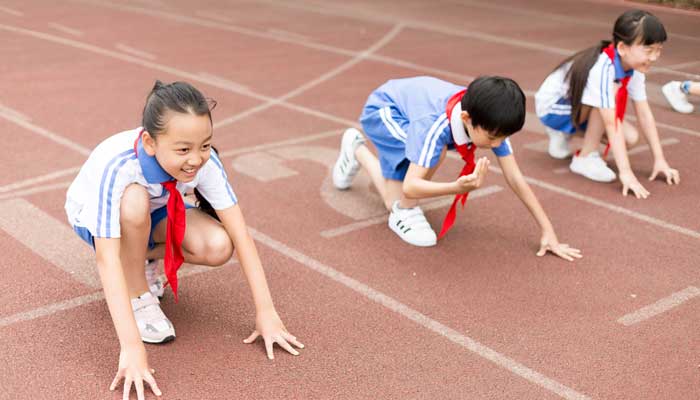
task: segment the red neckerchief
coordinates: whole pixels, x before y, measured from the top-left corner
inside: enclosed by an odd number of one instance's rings
[[[474,171],[475,167],[474,155],[476,148],[473,144],[467,143],[467,139],[466,135],[459,135],[451,128],[453,136],[455,140],[455,147],[465,163],[459,175],[459,177],[470,174]],[[456,217],[456,204],[461,201],[463,209],[469,194],[468,192],[456,195],[454,200],[445,218],[438,238],[442,238],[453,225]],[[466,89],[452,96],[448,101],[446,109],[447,118],[451,123],[453,110],[459,105],[466,92]],[[460,113],[461,115],[461,106]]]
[[[169,198],[167,204],[167,220],[165,250],[164,265],[164,270],[167,280],[166,285],[171,285],[176,303],[178,300],[178,296],[177,292],[178,284],[177,272],[184,261],[181,247],[186,227],[186,210],[182,196],[176,187],[177,182],[175,179],[161,183],[163,190],[169,191]],[[138,156],[137,144],[144,131],[142,130],[134,143],[134,150]]]
[[[616,124],[619,120],[620,124],[624,119],[626,109],[628,94],[627,86],[632,76],[626,76],[619,80],[620,86],[616,94],[615,100],[616,120]],[[615,63],[615,48],[612,43],[602,51],[609,57],[614,67]],[[610,146],[610,140],[609,140],[604,153],[604,157],[607,156]]]

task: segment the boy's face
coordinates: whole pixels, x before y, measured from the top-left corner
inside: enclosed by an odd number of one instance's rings
[[[213,129],[209,117],[205,115],[201,116],[172,112],[166,125],[165,131],[157,135],[155,139],[146,131],[143,136],[143,144],[147,154],[155,157],[162,168],[176,180],[182,182],[189,182],[194,179],[198,171],[208,160],[210,156],[212,133]]]
[[[489,132],[481,127],[474,127],[472,124],[468,114],[466,111],[462,111],[462,120],[472,142],[477,148],[487,149],[499,147],[506,138],[503,136],[496,136],[491,132]]]

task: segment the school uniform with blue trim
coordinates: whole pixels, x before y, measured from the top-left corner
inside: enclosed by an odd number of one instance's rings
[[[595,108],[614,109],[617,90],[620,86],[619,82],[627,76],[631,76],[627,87],[630,98],[635,101],[646,101],[645,74],[631,69],[625,71],[622,66],[619,54],[615,52],[614,62],[602,51],[589,73],[588,79],[581,100],[582,104]],[[571,100],[568,96],[569,85],[565,78],[573,63],[569,62],[552,72],[544,81],[535,95],[536,111],[538,117],[545,126],[558,131],[571,134],[575,133],[576,129],[571,120]],[[585,125],[581,125],[584,130]]]
[[[413,163],[426,168],[432,168],[438,163],[442,149],[455,149],[455,137],[460,137],[471,143],[458,112],[453,114],[451,119],[447,117],[446,108],[449,98],[466,88],[431,77],[416,77],[390,80],[371,93],[363,109],[360,120],[364,131],[377,149],[383,176],[388,179],[404,180],[409,164]],[[501,145],[492,150],[499,158],[512,154],[512,148],[507,138]]]
[[[119,133],[108,138],[98,145],[92,152],[68,190],[65,208],[69,221],[78,235],[90,245],[94,245],[93,237],[106,238],[121,238],[120,223],[120,206],[122,194],[128,186],[135,183],[145,187],[150,196],[151,230],[167,215],[166,207],[170,193],[160,184],[174,179],[160,166],[156,158],[145,153],[142,141],[139,137],[142,127]],[[217,211],[231,207],[237,203],[237,199],[229,183],[222,164],[215,152],[212,150],[210,159],[200,168],[192,181],[186,183],[178,182],[175,187],[182,194],[197,188]]]

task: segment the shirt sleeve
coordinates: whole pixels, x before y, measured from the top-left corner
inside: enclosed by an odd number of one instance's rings
[[[498,157],[504,157],[513,154],[513,151],[509,138],[507,138],[497,147],[492,149],[493,153]]]
[[[449,121],[444,113],[436,119],[432,117],[423,118],[416,121],[411,121],[408,127],[406,147],[406,157],[413,163],[425,168],[432,168],[438,163],[441,153],[447,142],[446,128],[449,124]]]
[[[200,172],[200,178],[197,187],[199,191],[210,203],[215,210],[222,210],[231,207],[237,203],[237,198],[231,186],[228,181],[227,175],[217,154],[213,150],[211,156]]]
[[[646,88],[645,81],[645,74],[635,71],[634,72],[628,83],[628,90],[629,96],[632,100],[637,101],[643,101],[647,100]]]
[[[600,57],[589,73],[587,83],[583,93],[581,103],[596,108],[605,108],[603,109],[615,108],[616,86],[614,81],[615,77],[615,73],[614,66],[611,60],[607,57]]]
[[[128,164],[136,159],[136,155],[132,152],[128,155],[114,158],[97,170],[102,172],[93,176],[89,185],[89,189],[85,193],[85,200],[83,209],[80,214],[80,225],[86,227],[95,237],[106,238],[121,238],[120,225],[120,213],[121,199],[126,187],[134,182],[132,170]]]

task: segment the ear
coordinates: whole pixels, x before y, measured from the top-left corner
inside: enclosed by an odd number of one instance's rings
[[[467,125],[470,120],[470,116],[468,112],[463,110],[460,115],[462,120],[465,125]]]
[[[623,41],[619,41],[616,47],[617,52],[621,55],[619,56],[626,55],[627,51],[629,48]]]
[[[155,156],[156,152],[156,142],[155,138],[146,131],[144,131],[142,135],[142,142],[144,149],[149,156]]]

